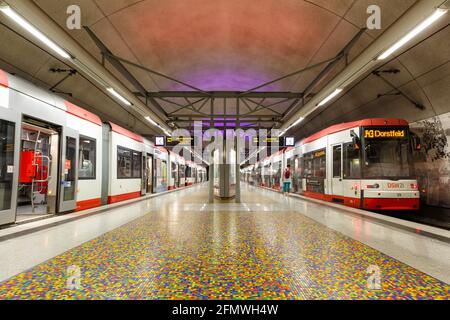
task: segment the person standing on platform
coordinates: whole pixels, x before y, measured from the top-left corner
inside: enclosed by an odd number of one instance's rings
[[[291,176],[292,176],[290,165],[287,165],[287,167],[285,170],[283,174],[283,194],[286,195],[290,192],[290,188],[292,180]]]

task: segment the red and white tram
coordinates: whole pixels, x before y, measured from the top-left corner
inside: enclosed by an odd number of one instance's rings
[[[271,188],[279,189],[280,175],[289,163],[293,172],[291,191],[313,198],[341,204],[352,207],[373,210],[418,210],[420,206],[419,200],[420,196],[417,180],[414,176],[412,158],[412,148],[408,122],[401,119],[367,119],[358,121],[331,126],[299,142],[294,149],[290,148],[273,155],[254,165],[254,173],[261,180],[260,185]],[[261,167],[261,174],[257,170]]]
[[[113,123],[104,123],[98,116],[71,103],[18,77],[0,70],[0,225],[12,223],[43,215],[79,211],[129,199],[137,198],[148,193],[162,192],[169,189],[170,161],[169,153],[165,148],[155,147],[153,143],[136,134]],[[175,163],[184,163],[184,159],[177,155],[173,156]]]

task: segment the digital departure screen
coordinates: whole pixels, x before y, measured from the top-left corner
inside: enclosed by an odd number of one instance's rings
[[[364,138],[369,139],[399,139],[406,138],[407,136],[407,129],[403,128],[389,128],[383,127],[385,128],[365,128],[363,134]]]
[[[193,146],[194,144],[194,137],[167,137],[166,140],[166,146],[171,147],[178,146],[176,145],[185,146]]]
[[[295,145],[295,138],[293,137],[266,137],[263,139],[258,138],[260,137],[253,137],[253,144],[258,147],[261,146],[265,146],[270,147],[274,146],[285,147],[294,147]]]

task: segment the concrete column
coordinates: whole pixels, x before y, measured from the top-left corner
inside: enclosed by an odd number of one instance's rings
[[[236,172],[236,176],[235,201],[236,203],[240,203],[241,201],[240,178],[240,161],[239,157],[240,147],[239,143],[240,139],[236,135],[236,144],[235,142],[236,150],[236,164],[235,168]],[[239,118],[240,114],[240,101],[241,100],[237,99],[236,104],[237,113],[238,117],[237,118],[236,129],[240,129],[240,122]]]
[[[214,203],[214,165],[213,161],[210,162],[209,175],[209,203]]]
[[[209,191],[209,203],[214,203],[214,153],[212,153],[212,156],[210,162],[210,172]],[[212,98],[210,104],[210,113],[211,115],[214,114],[214,98]],[[214,124],[213,118],[211,118],[210,121],[210,128],[213,128]]]

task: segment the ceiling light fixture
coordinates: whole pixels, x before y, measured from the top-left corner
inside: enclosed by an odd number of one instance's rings
[[[305,119],[304,117],[300,117],[299,119],[292,124],[286,129],[279,134],[279,137],[285,136],[283,135],[292,128],[299,124],[300,123]]]
[[[158,126],[158,124],[152,119],[148,116],[146,116],[145,119],[155,126]]]
[[[41,32],[22,17],[18,14],[6,4],[0,4],[0,11],[1,11],[10,18],[31,34],[50,48],[62,57],[66,59],[70,59],[71,57],[67,52],[57,45]]]
[[[449,10],[443,9],[436,9],[433,14],[426,19],[418,25],[412,30],[393,45],[387,50],[376,59],[381,60],[385,59],[393,53],[419,34],[445,14]]]
[[[304,120],[304,117],[300,117],[297,121],[292,124],[291,127],[293,127],[297,125]]]
[[[122,96],[114,89],[110,87],[106,90],[110,93],[124,104],[128,106],[130,106],[133,104],[130,102]]]
[[[329,102],[331,100],[343,91],[343,89],[339,88],[337,89],[332,93],[320,102],[317,106],[322,106]]]

